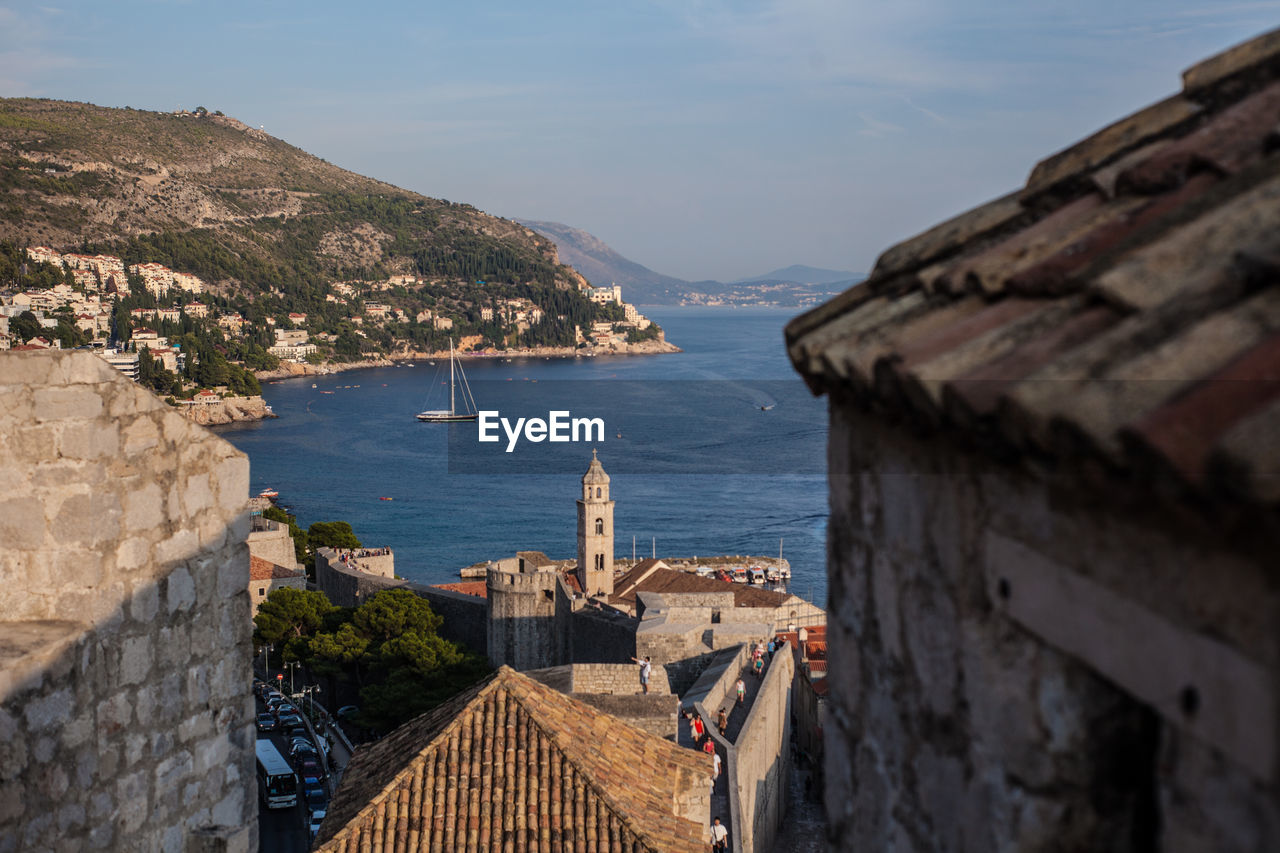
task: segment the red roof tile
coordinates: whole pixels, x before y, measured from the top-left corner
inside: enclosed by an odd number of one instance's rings
[[[280,566],[262,558],[251,555],[250,560],[250,581],[258,581],[276,579],[289,579],[303,577],[305,573]]]
[[[687,572],[664,568],[650,569],[641,562],[615,581],[614,587],[617,592],[609,600],[612,605],[634,605],[638,592],[673,593],[733,592],[735,607],[758,607],[775,608],[784,605],[789,595],[784,593],[761,589],[749,584],[731,583]]]
[[[1280,114],[1280,29],[1205,61],[1185,73],[1183,93],[1128,117],[1036,165],[1025,187],[883,252],[869,280],[788,324],[787,339],[791,360],[817,393],[839,386],[870,409],[948,429],[959,428],[1001,454],[1032,452],[1039,458],[1101,457],[1107,469],[1158,491],[1271,503],[1280,502],[1280,452],[1266,430],[1279,417],[1280,331],[1280,154],[1275,118]]]
[[[477,581],[467,581],[433,585],[436,588],[457,592],[482,598],[487,598],[487,582],[482,579]]]

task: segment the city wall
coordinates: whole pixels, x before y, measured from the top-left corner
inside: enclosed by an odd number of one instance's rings
[[[316,552],[316,585],[336,606],[355,607],[384,589],[406,588],[427,600],[434,611],[444,619],[439,632],[441,637],[459,643],[478,654],[487,655],[487,604],[485,599],[478,597],[355,570],[340,562],[332,549],[322,548]]]
[[[577,663],[617,663],[630,661],[632,657],[638,657],[636,634],[637,620],[625,615],[599,611],[589,607],[584,607],[571,612],[568,616],[567,632],[571,638],[571,659]]]
[[[184,418],[91,353],[51,351],[0,354],[0,495],[0,648],[0,849],[115,849],[243,851],[257,848],[257,826],[248,580],[248,460],[231,446]]]
[[[792,655],[776,653],[768,666],[760,689],[755,698],[746,720],[734,741],[735,751],[731,772],[736,794],[743,852],[765,853],[774,849],[777,830],[785,814],[790,765],[791,686],[795,670]]]

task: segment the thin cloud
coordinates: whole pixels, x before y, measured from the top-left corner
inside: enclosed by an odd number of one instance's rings
[[[859,135],[874,137],[882,137],[889,134],[904,132],[904,128],[886,121],[880,120],[865,112],[858,112],[858,118],[867,126],[857,131]]]

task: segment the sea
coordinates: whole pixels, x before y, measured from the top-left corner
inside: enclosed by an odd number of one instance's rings
[[[782,329],[797,310],[772,308],[652,307],[644,309],[682,353],[581,358],[486,358],[461,361],[478,409],[492,413],[483,443],[478,423],[435,424],[416,421],[417,411],[448,406],[448,359],[264,383],[263,394],[279,418],[216,429],[251,458],[251,494],[271,487],[304,527],[316,521],[348,520],[364,546],[393,548],[397,575],[427,584],[457,581],[460,567],[536,549],[558,559],[576,554],[576,499],[594,450],[610,475],[617,557],[742,555],[783,556],[792,564],[791,591],[825,607],[824,545],[828,512],[825,472],[827,417],[825,398],[813,398],[786,360]],[[596,424],[558,430],[568,442],[534,441],[522,430],[513,444],[498,418],[513,428],[520,417],[551,420],[553,411]]]

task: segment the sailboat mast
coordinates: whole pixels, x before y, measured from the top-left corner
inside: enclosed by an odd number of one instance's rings
[[[450,338],[450,401],[449,414],[453,415],[455,411],[454,384],[455,384],[454,373],[454,353],[453,349],[452,338]]]

